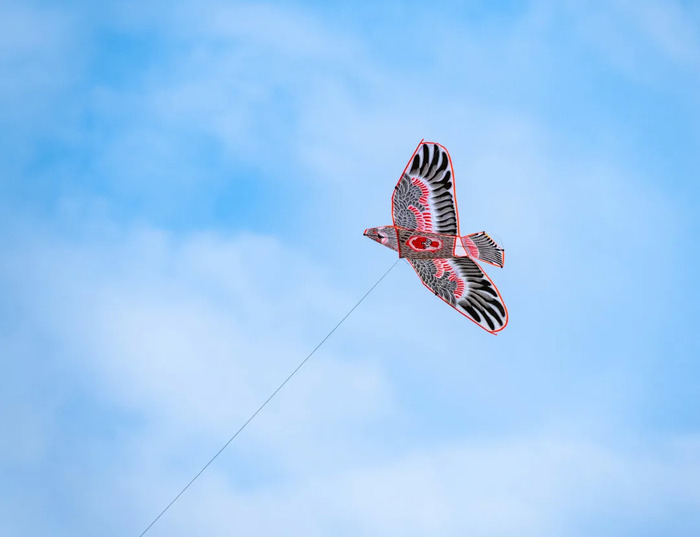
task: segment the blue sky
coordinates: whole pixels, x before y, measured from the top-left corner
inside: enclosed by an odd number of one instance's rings
[[[489,271],[509,307],[511,323],[497,338],[483,332],[428,294],[405,262],[399,265],[285,389],[149,533],[154,536],[253,534],[547,536],[694,536],[700,532],[700,419],[696,408],[700,370],[695,326],[700,296],[696,283],[700,130],[700,7],[691,1],[581,2],[350,3],[338,9],[327,2],[179,2],[0,2],[0,345],[3,369],[0,383],[0,535],[137,535],[394,260],[390,252],[361,236],[366,227],[390,224],[390,193],[419,139],[438,141],[451,150],[463,233],[486,230],[506,247],[506,267]]]

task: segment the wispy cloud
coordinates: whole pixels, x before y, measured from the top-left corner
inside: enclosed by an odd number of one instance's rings
[[[2,383],[0,466],[11,477],[0,485],[0,534],[114,535],[140,531],[345,312],[392,260],[360,236],[364,227],[389,223],[389,194],[414,145],[423,137],[444,143],[453,153],[463,233],[486,229],[507,246],[506,270],[491,271],[511,310],[511,326],[497,338],[486,338],[423,290],[408,266],[400,265],[300,374],[152,531],[154,535],[256,533],[359,534],[590,535],[698,533],[697,419],[688,410],[694,401],[691,321],[697,289],[679,285],[692,280],[691,222],[682,185],[657,170],[692,170],[691,157],[675,157],[692,138],[653,145],[659,134],[640,118],[659,91],[680,99],[665,129],[691,129],[693,100],[658,73],[694,72],[697,45],[690,12],[679,4],[616,4],[594,11],[581,4],[536,2],[519,11],[477,13],[452,6],[423,20],[391,9],[361,25],[362,10],[328,15],[321,7],[181,2],[173,6],[108,3],[100,13],[87,8],[4,7],[0,63],[17,78],[0,89],[3,130],[12,150],[5,154],[3,210],[12,220],[0,235],[0,339],[9,359]],[[636,50],[655,51],[647,63],[636,57]]]

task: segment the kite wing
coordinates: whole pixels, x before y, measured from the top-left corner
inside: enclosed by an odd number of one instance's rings
[[[508,315],[506,307],[495,285],[481,269],[470,257],[443,259],[407,259],[411,264],[425,285],[444,301],[483,328],[491,333],[495,333],[503,329],[508,321]]]
[[[438,143],[421,142],[408,163],[394,191],[392,201],[393,225],[409,229],[451,235],[459,235],[458,217],[451,160],[446,149]]]

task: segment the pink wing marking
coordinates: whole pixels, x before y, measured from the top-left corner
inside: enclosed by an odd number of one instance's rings
[[[465,248],[469,253],[469,255],[475,258],[479,259],[479,251],[477,247],[471,239],[467,237],[462,237],[461,239],[463,244]]]
[[[440,278],[445,274],[447,274],[449,281],[456,282],[455,297],[458,299],[462,297],[464,293],[465,287],[464,281],[458,276],[449,262],[445,259],[432,259],[433,263],[435,264],[437,269],[436,278]]]

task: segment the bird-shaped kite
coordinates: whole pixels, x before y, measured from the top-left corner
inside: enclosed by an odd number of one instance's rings
[[[508,321],[507,309],[496,287],[475,260],[479,260],[500,267],[504,265],[504,252],[484,231],[460,237],[452,164],[447,150],[439,144],[421,141],[403,172],[392,196],[393,225],[366,229],[364,235],[396,251],[411,264],[426,287],[448,304],[486,330],[495,334],[504,328]]]

